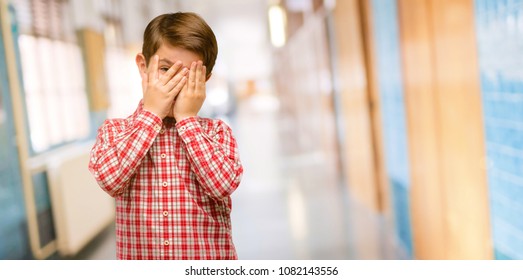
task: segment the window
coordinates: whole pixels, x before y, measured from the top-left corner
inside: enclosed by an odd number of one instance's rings
[[[21,33],[18,39],[23,76],[23,83],[25,91],[25,99],[30,138],[30,149],[33,154],[37,154],[68,142],[88,137],[90,130],[89,112],[84,75],[84,68],[81,50],[76,42],[76,38],[68,12],[69,7],[67,1],[53,0],[27,0],[23,1],[14,1]]]

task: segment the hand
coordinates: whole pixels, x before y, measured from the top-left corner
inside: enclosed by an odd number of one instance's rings
[[[182,68],[182,61],[175,62],[160,78],[158,72],[158,64],[159,58],[156,54],[151,61],[146,73],[141,73],[142,81],[144,109],[153,113],[163,119],[167,116],[174,100],[186,83],[187,78],[185,76],[188,71],[186,68]]]
[[[206,68],[201,61],[191,63],[191,68],[189,74],[188,81],[183,88],[180,93],[176,98],[173,108],[173,115],[178,122],[186,118],[196,116],[201,108],[206,96]]]

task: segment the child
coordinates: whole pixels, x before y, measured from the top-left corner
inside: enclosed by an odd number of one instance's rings
[[[117,259],[238,259],[232,239],[230,214],[231,210],[231,194],[239,185],[243,171],[239,158],[237,145],[230,128],[223,121],[197,117],[205,98],[205,83],[210,77],[217,55],[217,43],[213,31],[201,17],[193,13],[179,13],[161,15],[152,20],[145,29],[142,52],[135,57],[142,80],[143,98],[135,112],[125,119],[107,119],[99,129],[96,143],[91,152],[89,169],[103,190],[116,199]]]

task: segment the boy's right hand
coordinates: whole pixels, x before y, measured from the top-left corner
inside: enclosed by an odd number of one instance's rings
[[[153,113],[163,119],[169,114],[174,99],[186,83],[186,75],[188,70],[184,67],[182,70],[182,62],[178,61],[171,66],[163,75],[159,76],[158,71],[159,55],[154,55],[150,62],[146,73],[141,72],[143,95],[144,109]]]

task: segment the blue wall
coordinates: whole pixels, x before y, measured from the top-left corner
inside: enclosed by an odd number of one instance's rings
[[[411,257],[413,251],[410,216],[409,189],[410,184],[409,175],[407,132],[402,79],[402,71],[399,40],[399,34],[397,12],[397,4],[395,0],[373,0],[372,4],[374,24],[374,40],[376,44],[378,82],[381,104],[382,121],[384,133],[384,143],[387,173],[391,189],[391,196],[394,213],[396,233],[400,243]]]
[[[478,0],[475,3],[476,28],[480,69],[487,155],[488,159],[486,164],[489,188],[491,221],[495,259],[523,259],[523,47],[523,0],[502,1]]]

